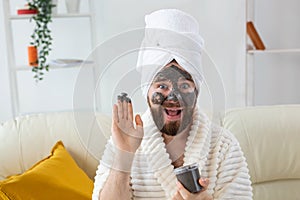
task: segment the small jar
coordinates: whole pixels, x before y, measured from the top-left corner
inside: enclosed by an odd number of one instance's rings
[[[199,182],[200,176],[198,165],[197,163],[193,163],[193,164],[185,166],[180,167],[175,169],[174,172],[176,175],[177,179],[189,192],[193,193],[197,193],[201,191],[202,187]]]

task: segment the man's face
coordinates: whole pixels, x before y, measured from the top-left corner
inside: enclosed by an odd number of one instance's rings
[[[160,71],[155,77],[149,89],[148,94],[148,103],[155,123],[159,130],[163,133],[169,135],[174,136],[184,130],[187,126],[191,124],[192,120],[193,111],[196,103],[197,97],[198,92],[195,87],[195,84],[190,74],[184,70],[175,62],[171,62]]]

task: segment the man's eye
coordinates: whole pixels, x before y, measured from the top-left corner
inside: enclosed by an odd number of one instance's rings
[[[184,83],[180,85],[180,89],[189,89],[190,87],[191,86],[187,83]]]
[[[159,89],[167,89],[168,87],[167,86],[162,84],[163,85],[159,85]]]

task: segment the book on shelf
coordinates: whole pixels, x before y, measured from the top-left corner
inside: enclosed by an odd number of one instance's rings
[[[247,24],[247,33],[256,49],[259,50],[265,50],[265,46],[259,34],[252,21],[248,21]]]

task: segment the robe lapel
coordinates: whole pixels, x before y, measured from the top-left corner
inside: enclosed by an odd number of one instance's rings
[[[205,114],[201,113],[196,108],[193,118],[193,123],[186,144],[184,156],[184,165],[190,165],[188,164],[198,163],[200,172],[203,168],[207,159],[208,156],[211,137],[210,130],[211,132],[210,126],[210,122],[208,118]]]
[[[145,126],[145,133],[143,141],[143,146],[144,152],[147,157],[147,160],[150,172],[154,174],[154,176],[160,184],[164,191],[169,200],[175,193],[177,189],[176,182],[176,177],[173,171],[174,167],[170,158],[166,150],[165,144],[161,133],[157,128],[152,118],[150,111],[148,111],[143,118]],[[187,141],[184,154],[184,165],[195,163],[199,164],[200,171],[204,166],[208,152],[205,147],[208,146],[206,142],[210,142],[209,139],[209,122],[207,118],[199,113],[197,108],[193,116],[193,123]]]

